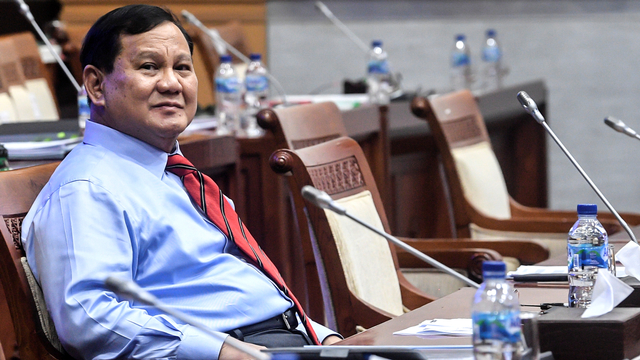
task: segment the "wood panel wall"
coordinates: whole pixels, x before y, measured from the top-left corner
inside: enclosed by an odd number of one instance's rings
[[[211,28],[222,25],[231,20],[237,20],[241,22],[250,51],[266,54],[266,0],[159,0],[155,1],[145,0],[59,0],[63,5],[59,19],[65,22],[72,41],[77,44],[81,44],[83,38],[90,27],[99,17],[116,8],[127,5],[140,3],[165,6],[179,16],[183,9],[191,12],[205,25]],[[200,107],[205,107],[214,103],[213,95],[205,78],[207,76],[199,50],[197,48],[194,53],[194,65],[199,79],[198,98]]]

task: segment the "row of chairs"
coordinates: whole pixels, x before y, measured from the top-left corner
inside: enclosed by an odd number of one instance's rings
[[[38,46],[34,37],[30,32],[24,32],[0,37],[0,124],[28,121],[59,120],[59,113],[53,90],[52,82],[47,77],[47,73],[41,58]]]
[[[351,211],[386,231],[390,231],[382,201],[372,172],[358,143],[347,137],[339,110],[332,102],[265,111],[260,114],[260,123],[271,130],[283,148],[272,155],[270,163],[273,170],[286,176],[290,187],[303,251],[309,298],[313,299],[311,316],[324,320],[332,327],[347,336],[356,333],[357,329],[370,327],[434,300],[436,296],[426,294],[407,280],[401,268],[409,267],[417,269],[426,284],[449,288],[449,293],[464,285],[419,263],[380,238],[334,215],[309,205],[300,195],[302,186],[311,185],[327,192]],[[38,285],[31,276],[20,242],[21,222],[33,201],[58,164],[45,165],[0,173],[0,199],[0,213],[5,221],[0,226],[0,233],[5,241],[0,248],[0,278],[13,323],[15,340],[18,345],[20,358],[26,359],[47,357],[62,358],[66,356],[59,345]],[[481,261],[501,259],[505,256],[513,256],[516,263],[534,263],[546,259],[548,253],[545,247],[533,242],[523,241],[512,242],[463,239],[402,239],[427,254],[479,281]],[[6,309],[0,302],[0,312],[6,313]],[[6,345],[13,340],[2,339]]]

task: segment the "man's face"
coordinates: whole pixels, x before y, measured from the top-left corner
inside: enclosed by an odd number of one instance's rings
[[[98,107],[96,121],[139,139],[168,152],[173,148],[177,136],[189,125],[195,114],[197,103],[197,88],[198,83],[194,70],[188,44],[178,27],[170,22],[166,22],[143,34],[121,36],[121,52],[115,60],[113,72],[105,75],[101,87],[103,97],[95,103]]]

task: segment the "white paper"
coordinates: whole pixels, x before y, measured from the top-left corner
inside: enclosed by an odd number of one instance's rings
[[[605,314],[609,312],[633,292],[633,288],[612,275],[607,269],[599,269],[592,295],[591,305],[583,313],[581,317],[586,318],[596,317]]]
[[[568,266],[543,266],[527,265],[523,265],[518,267],[516,271],[511,271],[508,273],[508,277],[512,277],[515,275],[553,275],[568,274]],[[616,266],[616,277],[620,278],[627,276],[626,268],[622,266]],[[616,253],[616,257],[618,256]]]
[[[441,336],[445,335],[450,336],[472,336],[472,320],[466,318],[458,319],[433,319],[424,321],[418,325],[402,330],[393,333],[396,335],[425,336]]]

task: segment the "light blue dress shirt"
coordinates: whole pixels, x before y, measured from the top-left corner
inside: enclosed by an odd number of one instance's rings
[[[197,329],[163,314],[152,307],[123,299],[105,288],[104,281],[110,275],[132,280],[170,306],[196,318],[213,329],[222,332],[262,321],[285,311],[292,306],[292,301],[282,294],[266,276],[242,259],[238,249],[193,205],[179,178],[165,170],[168,154],[139,140],[100,124],[87,122],[84,140],[62,162],[37,198],[23,223],[23,239],[28,261],[45,294],[45,299],[63,346],[73,357],[102,359],[121,358],[217,359],[222,343]],[[334,333],[322,326],[312,323],[320,340]]]

